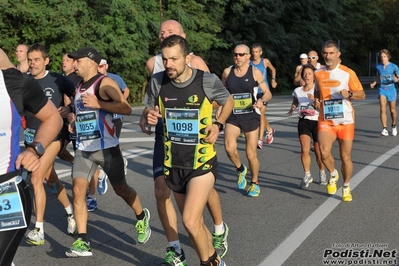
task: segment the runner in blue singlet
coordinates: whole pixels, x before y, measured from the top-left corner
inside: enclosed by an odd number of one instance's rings
[[[395,136],[397,135],[396,121],[396,99],[397,95],[396,88],[394,82],[398,82],[399,73],[399,69],[397,65],[393,63],[389,62],[391,56],[389,50],[384,49],[379,52],[381,63],[376,66],[377,74],[377,79],[369,85],[373,89],[379,80],[380,85],[379,90],[380,112],[380,117],[383,129],[380,136],[388,136],[387,124],[386,107],[388,102],[390,110],[392,122],[392,135]]]

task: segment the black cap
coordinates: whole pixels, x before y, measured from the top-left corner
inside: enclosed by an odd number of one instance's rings
[[[68,56],[70,58],[74,59],[78,59],[86,57],[90,58],[98,64],[100,64],[102,57],[99,53],[98,51],[93,48],[92,48],[86,47],[88,48],[82,48],[77,51],[73,53],[69,53]]]

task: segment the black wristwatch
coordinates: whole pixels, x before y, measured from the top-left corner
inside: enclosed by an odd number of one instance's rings
[[[219,129],[219,132],[223,131],[224,127],[225,126],[221,123],[216,121],[212,123],[216,125],[217,125]]]
[[[349,96],[347,97],[350,98],[353,96],[353,92],[352,91],[348,91]]]
[[[41,143],[39,142],[34,142],[27,144],[26,142],[25,144],[26,146],[32,148],[35,152],[36,154],[39,158],[42,157],[45,151]]]

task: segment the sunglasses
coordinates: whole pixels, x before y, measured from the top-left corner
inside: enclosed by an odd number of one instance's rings
[[[308,57],[309,60],[315,60],[316,58],[316,56],[312,56],[314,57]]]
[[[237,57],[242,57],[248,54],[249,53],[235,53],[233,54],[235,58],[236,57],[239,56]]]

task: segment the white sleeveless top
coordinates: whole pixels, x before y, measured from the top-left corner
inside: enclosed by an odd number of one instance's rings
[[[319,112],[315,111],[315,115],[311,116],[306,116],[302,117],[301,110],[306,109],[314,109],[314,108],[310,106],[313,104],[313,100],[312,100],[308,98],[308,94],[310,94],[314,95],[314,93],[315,87],[314,87],[310,90],[306,92],[304,91],[302,86],[296,88],[292,94],[292,95],[298,99],[298,108],[297,106],[298,113],[298,117],[310,120],[316,121],[318,120]]]
[[[152,74],[155,74],[161,72],[165,70],[163,65],[162,54],[160,53],[155,56],[155,60],[153,72]]]
[[[5,174],[9,172],[10,168],[14,167],[15,160],[20,151],[19,148],[19,133],[15,134],[20,127],[18,123],[16,128],[13,122],[13,105],[9,96],[5,83],[3,73],[0,69],[0,110],[1,114],[0,135],[0,146],[2,150],[0,154],[0,174]],[[14,140],[15,138],[18,144],[17,147],[19,149],[15,149]]]
[[[113,113],[111,113],[102,109],[96,109],[84,107],[81,100],[81,95],[87,92],[96,95],[96,86],[105,76],[100,76],[90,87],[85,90],[81,90],[81,85],[77,88],[74,102],[76,109],[76,118],[75,122],[77,135],[77,149],[84,151],[96,151],[117,146],[120,143],[116,136],[115,127],[113,121]]]

